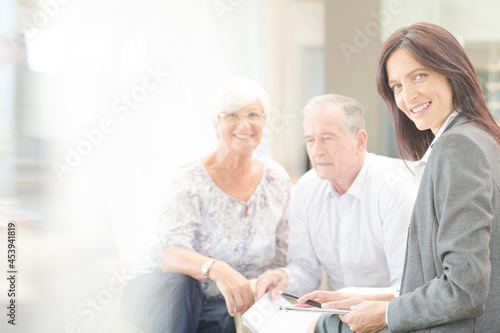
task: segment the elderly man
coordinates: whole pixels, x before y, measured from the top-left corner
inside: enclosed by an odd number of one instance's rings
[[[300,295],[319,288],[322,278],[322,265],[328,277],[328,290],[336,290],[346,287],[391,287],[395,291],[399,288],[402,272],[408,227],[417,189],[416,181],[401,161],[366,152],[367,136],[362,108],[353,98],[329,94],[316,97],[309,101],[304,110],[305,119],[304,129],[307,152],[313,167],[298,182],[292,200],[289,220],[291,233],[286,267],[271,270],[259,276],[256,287],[257,299],[271,289],[271,297],[275,299],[281,289]]]

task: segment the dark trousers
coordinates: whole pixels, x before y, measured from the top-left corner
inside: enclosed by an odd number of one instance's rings
[[[347,324],[343,323],[340,319],[338,315],[330,315],[324,314],[319,317],[314,329],[314,333],[337,333],[352,332]]]
[[[121,307],[122,311],[131,322],[147,333],[172,333],[176,332],[183,333],[219,333],[224,332],[235,333],[236,331],[233,317],[229,316],[224,299],[208,299],[199,282],[184,274],[158,272],[137,277],[128,284],[122,292]]]

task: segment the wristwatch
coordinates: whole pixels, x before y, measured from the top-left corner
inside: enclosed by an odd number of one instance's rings
[[[213,264],[216,260],[212,260],[214,259],[210,260],[209,260],[204,263],[203,264],[201,267],[201,271],[204,276],[208,279],[210,280],[209,274],[209,270],[210,270]]]

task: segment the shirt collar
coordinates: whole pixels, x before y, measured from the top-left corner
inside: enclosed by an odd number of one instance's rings
[[[453,111],[448,117],[443,126],[441,126],[441,127],[431,143],[428,148],[424,155],[420,160],[420,162],[427,163],[428,159],[430,155],[434,144],[441,135],[447,128],[453,119],[455,119],[457,115],[458,117],[458,113],[457,111]]]
[[[363,194],[364,186],[367,170],[368,160],[371,158],[369,153],[365,151],[365,158],[362,166],[355,179],[347,191],[343,195],[349,194],[357,198],[361,198]],[[337,191],[333,185],[329,180],[329,188],[328,193],[334,196],[340,197]]]

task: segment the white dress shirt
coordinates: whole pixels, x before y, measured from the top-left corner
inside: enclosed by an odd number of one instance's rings
[[[441,127],[426,151],[424,155],[420,160],[416,162],[415,167],[415,172],[419,183],[421,179],[426,165],[434,144],[441,135],[446,129],[453,119],[458,115],[458,111],[453,111],[449,116],[445,122],[443,126],[441,126]]]
[[[385,157],[367,153],[364,163],[357,177],[347,192],[340,196],[330,181],[320,179],[313,168],[299,180],[291,202],[289,222],[291,235],[286,268],[281,268],[287,272],[289,279],[288,291],[301,295],[318,288],[322,280],[321,264],[328,274],[328,290],[335,290],[349,286],[364,287],[391,287],[399,289],[402,272],[409,222],[418,187],[415,179],[400,160]]]

